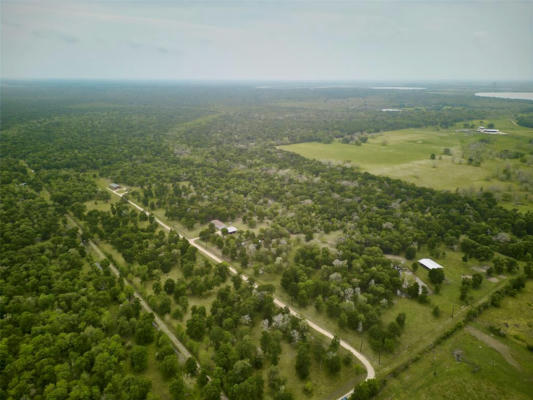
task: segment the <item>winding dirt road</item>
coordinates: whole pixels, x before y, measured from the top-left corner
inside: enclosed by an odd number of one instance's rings
[[[366,379],[371,379],[375,378],[375,371],[369,360],[362,354],[342,339],[340,341],[340,346],[344,348],[358,359],[362,363],[366,370],[367,374]],[[321,327],[312,321],[302,316],[289,306],[279,299],[274,296],[274,303],[279,307],[283,308],[287,307],[291,314],[305,320],[310,327],[316,331],[330,339],[333,339],[334,335],[329,331]],[[198,238],[189,239],[182,235],[181,236],[187,239],[191,245],[195,247],[203,254],[217,263],[225,262],[220,257],[206,249],[197,243]],[[229,265],[230,272],[235,275],[239,275],[244,281],[248,281],[248,276],[241,274],[233,267]],[[148,215],[151,213],[127,198],[128,203],[130,204],[140,211]],[[163,222],[154,215],[156,222],[169,232],[172,228]],[[122,198],[128,192],[120,193],[109,188],[108,189],[109,191]],[[339,398],[340,399],[348,398],[353,393],[353,389]]]

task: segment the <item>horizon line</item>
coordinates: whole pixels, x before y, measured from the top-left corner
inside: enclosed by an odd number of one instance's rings
[[[533,79],[529,78],[517,79],[510,78],[506,79],[449,78],[410,79],[406,78],[397,79],[387,78],[374,79],[366,78],[335,78],[313,79],[292,79],[270,78],[124,78],[116,77],[110,78],[100,77],[96,78],[80,77],[73,78],[43,77],[0,77],[0,82],[49,82],[53,81],[76,82],[176,82],[256,82],[311,83],[360,83],[364,82],[369,83],[374,83],[378,82],[387,83],[399,83],[414,82],[425,83],[452,82],[463,83],[467,82],[486,83],[533,83]]]

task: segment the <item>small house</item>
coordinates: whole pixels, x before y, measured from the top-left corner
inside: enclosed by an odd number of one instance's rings
[[[426,258],[418,260],[418,263],[422,265],[424,267],[429,270],[436,269],[443,269],[443,266],[430,259]]]

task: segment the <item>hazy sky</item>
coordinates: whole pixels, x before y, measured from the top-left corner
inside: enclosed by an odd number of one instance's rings
[[[204,79],[331,80],[407,80],[462,79],[500,80],[533,79],[533,1],[357,1],[182,1],[11,1],[1,0],[1,77],[7,78]]]

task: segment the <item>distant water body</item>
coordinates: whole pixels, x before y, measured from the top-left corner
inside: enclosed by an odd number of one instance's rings
[[[395,86],[390,86],[386,87],[372,87],[372,89],[379,90],[423,90],[427,88],[419,87],[413,87]]]
[[[477,96],[484,97],[491,97],[507,99],[531,100],[533,101],[533,92],[484,92],[480,93],[476,93],[475,95]]]

